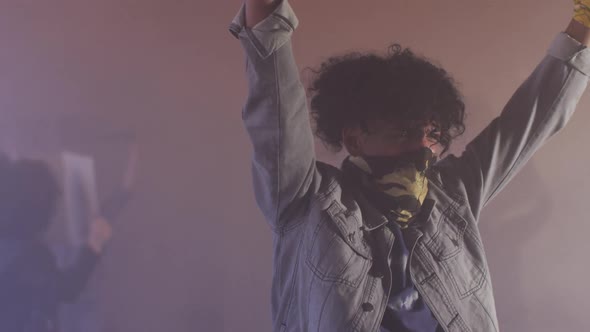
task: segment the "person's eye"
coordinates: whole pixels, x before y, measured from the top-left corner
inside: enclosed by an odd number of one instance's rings
[[[427,135],[429,137],[438,140],[441,138],[441,134],[440,130],[436,129],[433,129],[429,131]]]

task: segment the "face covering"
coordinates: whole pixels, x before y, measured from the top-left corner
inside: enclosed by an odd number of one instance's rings
[[[350,156],[344,163],[350,163],[360,176],[363,189],[368,193],[372,201],[384,212],[404,227],[408,225],[419,212],[428,191],[428,180],[425,175],[426,171],[437,159],[429,148],[421,148],[421,149],[393,157],[382,157],[368,156],[360,157]]]

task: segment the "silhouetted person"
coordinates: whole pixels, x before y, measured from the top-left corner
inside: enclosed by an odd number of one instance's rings
[[[48,332],[57,330],[57,309],[60,302],[73,301],[80,294],[96,265],[104,245],[111,235],[111,227],[104,219],[98,218],[91,222],[88,239],[74,264],[64,269],[58,269],[54,255],[45,241],[44,237],[55,213],[60,193],[59,185],[47,165],[43,161],[29,160],[10,161],[6,158],[0,158],[0,331],[21,332]]]

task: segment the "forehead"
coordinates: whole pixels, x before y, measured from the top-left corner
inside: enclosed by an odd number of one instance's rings
[[[393,119],[382,120],[375,120],[377,119],[367,121],[368,128],[375,130],[385,130],[389,131],[394,130],[399,130],[416,128],[433,126],[436,124],[432,121],[426,120],[409,120],[401,121]]]

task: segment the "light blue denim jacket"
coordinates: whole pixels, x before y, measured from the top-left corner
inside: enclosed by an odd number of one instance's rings
[[[293,55],[290,38],[299,21],[286,0],[268,18],[249,30],[243,26],[243,7],[230,26],[230,31],[240,40],[246,55],[246,65],[249,93],[242,115],[253,146],[252,173],[256,200],[273,232],[273,265],[272,306],[273,331],[378,331],[388,299],[392,276],[385,260],[395,240],[391,231],[382,225],[388,221],[358,191],[347,185],[347,176],[339,169],[316,160],[306,96]],[[590,71],[590,51],[564,33],[559,33],[551,45],[547,54],[527,80],[519,87],[502,112],[469,144],[461,156],[448,156],[433,166],[428,176],[431,184],[428,199],[433,203],[426,206],[428,219],[424,226],[412,234],[417,240],[410,254],[410,275],[418,290],[445,331],[498,331],[498,326],[490,276],[478,227],[478,219],[482,209],[505,185],[541,145],[567,123],[585,89]]]

